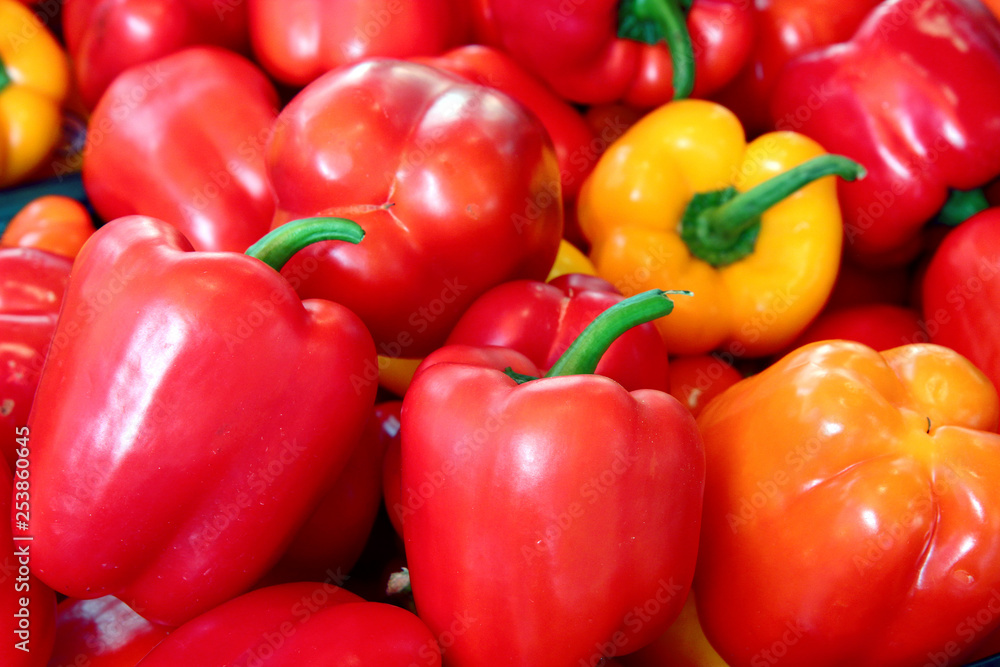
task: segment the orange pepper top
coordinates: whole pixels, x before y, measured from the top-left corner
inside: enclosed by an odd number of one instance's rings
[[[68,60],[56,39],[30,9],[15,0],[0,0],[0,188],[20,182],[32,174],[57,146],[61,137],[61,106],[68,96],[70,82]]]
[[[627,296],[653,288],[692,290],[694,297],[678,300],[672,316],[656,322],[670,353],[701,354],[728,344],[727,352],[737,356],[761,356],[779,351],[800,333],[820,310],[832,287],[839,263],[842,240],[842,220],[832,173],[852,179],[863,174],[863,168],[844,157],[827,155],[817,143],[795,132],[770,132],[747,145],[744,130],[733,113],[720,105],[702,99],[671,102],[643,117],[607,150],[581,189],[577,210],[582,230],[593,245],[591,256],[599,273]]]

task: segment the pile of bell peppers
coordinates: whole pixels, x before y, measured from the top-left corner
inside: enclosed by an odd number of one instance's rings
[[[0,533],[0,666],[69,667],[312,665],[586,667],[960,666],[1000,664],[1000,3],[980,0],[572,0],[295,0],[0,0],[0,496],[10,518]]]

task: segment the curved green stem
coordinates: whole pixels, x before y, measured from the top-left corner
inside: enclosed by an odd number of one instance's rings
[[[364,238],[365,232],[357,223],[343,218],[325,217],[315,217],[291,221],[271,231],[246,250],[246,255],[259,259],[278,271],[300,250],[313,243],[328,240],[340,240],[356,244]]]
[[[938,214],[937,221],[948,226],[956,226],[976,214],[990,207],[989,201],[982,189],[977,188],[972,190],[952,190],[948,198]]]
[[[681,99],[689,97],[693,89],[695,77],[694,50],[688,30],[683,6],[685,0],[621,0],[619,7],[619,20],[618,37],[630,39],[653,45],[665,40],[671,56],[673,71],[673,79],[674,99]]]
[[[685,210],[681,224],[681,237],[695,256],[717,267],[728,265],[752,253],[760,227],[760,216],[767,210],[803,187],[823,177],[835,175],[850,181],[863,178],[866,172],[860,164],[844,156],[827,154],[818,156],[764,182],[745,192],[739,193],[733,187],[696,195]]]
[[[675,303],[666,295],[673,294],[692,295],[687,291],[668,291],[654,289],[636,295],[620,302],[598,315],[581,333],[548,371],[544,377],[552,377],[593,373],[601,358],[613,342],[630,329],[641,324],[655,320],[672,312]]]

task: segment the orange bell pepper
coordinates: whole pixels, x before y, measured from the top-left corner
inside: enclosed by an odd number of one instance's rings
[[[882,667],[961,664],[1000,624],[1000,436],[996,432],[999,412],[997,392],[985,375],[954,350],[931,344],[908,344],[879,353],[864,345],[844,340],[807,344],[715,398],[697,419],[706,447],[707,483],[696,579],[699,618],[712,645],[729,664]]]
[[[15,0],[0,0],[0,187],[10,186],[29,178],[55,150],[62,138],[61,107],[68,95],[70,82],[67,57],[55,38],[30,9]]]
[[[60,195],[45,195],[32,201],[18,212],[10,221],[0,238],[0,247],[32,247],[73,258],[76,256],[83,244],[96,230],[88,210],[78,201],[72,198]]]
[[[678,299],[672,316],[656,322],[670,353],[701,354],[725,346],[733,356],[761,356],[777,352],[796,337],[821,309],[834,283],[841,252],[842,222],[833,173],[851,181],[864,174],[860,165],[841,156],[827,155],[815,141],[794,132],[768,133],[747,144],[742,126],[734,114],[717,103],[701,100],[671,102],[643,117],[608,148],[581,189],[578,206],[580,226],[592,245],[591,255],[599,274],[628,296],[654,288],[692,290],[693,298]]]

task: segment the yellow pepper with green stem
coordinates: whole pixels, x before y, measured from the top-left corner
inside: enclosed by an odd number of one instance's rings
[[[864,176],[864,168],[845,157],[826,154],[815,141],[794,132],[771,132],[747,144],[743,127],[733,113],[721,105],[702,100],[684,100],[663,105],[640,120],[608,148],[581,189],[577,207],[581,228],[592,245],[591,256],[599,274],[628,296],[654,288],[691,290],[693,297],[677,300],[672,316],[655,322],[671,354],[699,354],[722,348],[736,356],[763,356],[780,351],[808,325],[825,303],[836,277],[842,248],[842,220],[833,175],[852,180]]]
[[[0,188],[13,185],[29,178],[55,150],[61,139],[62,114],[61,108],[68,95],[70,84],[68,59],[56,39],[30,9],[16,0],[0,0]]]

